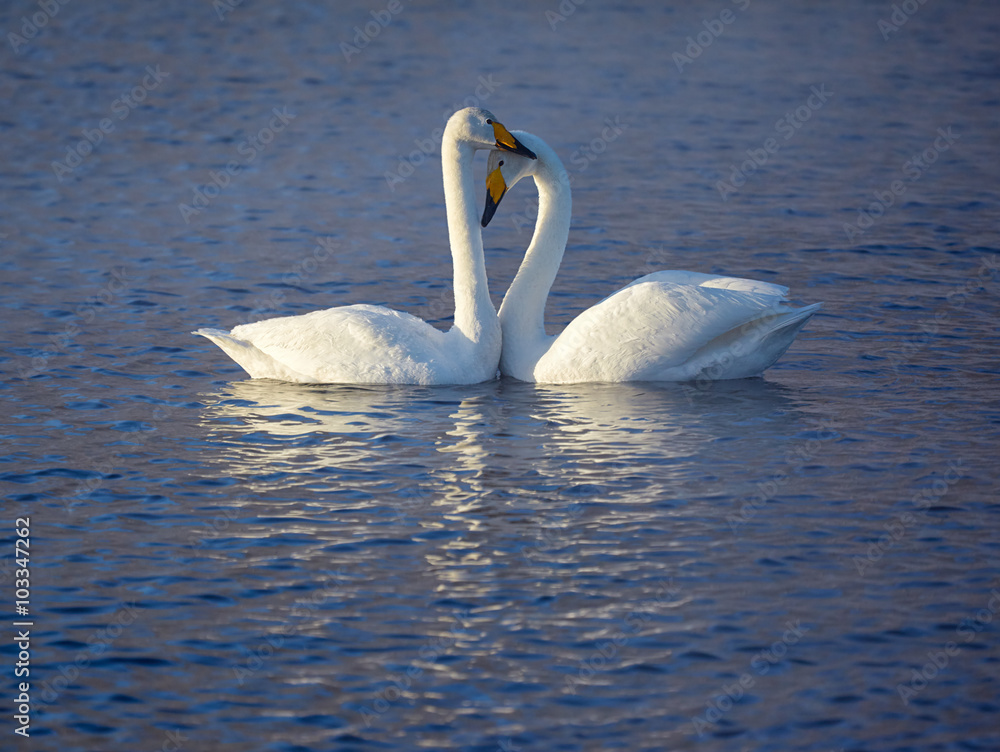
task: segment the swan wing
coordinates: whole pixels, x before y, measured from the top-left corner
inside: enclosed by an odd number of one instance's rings
[[[630,284],[581,314],[558,336],[535,366],[534,380],[550,382],[596,381],[689,380],[700,378],[740,378],[759,374],[780,356],[819,305],[795,310],[783,305],[783,288],[772,284],[754,291],[733,289],[720,285],[693,284],[668,275],[698,275],[690,272],[659,272]]]
[[[269,378],[310,383],[428,384],[433,383],[464,383],[460,336],[457,332],[443,332],[412,315],[377,306],[354,305],[311,312],[303,315],[274,318],[235,327],[230,333],[213,330],[197,331],[216,343],[254,378]]]
[[[726,289],[743,292],[774,296],[783,300],[790,290],[784,286],[755,280],[731,277],[697,272],[676,270],[656,272],[646,275],[635,280],[623,289],[647,282],[658,282]]]

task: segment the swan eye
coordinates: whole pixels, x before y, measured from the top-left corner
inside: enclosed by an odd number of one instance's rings
[[[486,122],[489,125],[493,125],[493,121],[491,119],[487,119]]]
[[[498,164],[498,166],[502,166],[504,165],[504,161],[502,160],[500,160]]]

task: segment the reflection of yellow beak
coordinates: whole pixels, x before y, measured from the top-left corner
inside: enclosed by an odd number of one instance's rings
[[[490,174],[486,180],[486,199],[483,216],[481,222],[482,227],[486,227],[489,223],[494,215],[499,204],[507,190],[507,185],[500,169],[503,164],[502,160],[497,167]]]
[[[497,148],[534,159],[536,159],[536,154],[522,144],[500,123],[496,121],[488,121],[493,126],[496,143]]]

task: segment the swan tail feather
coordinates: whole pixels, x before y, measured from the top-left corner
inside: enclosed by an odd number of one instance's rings
[[[308,378],[281,363],[258,348],[252,343],[235,337],[230,333],[222,330],[210,328],[201,328],[191,333],[205,337],[214,343],[253,378],[269,378],[293,382],[308,382]]]
[[[709,379],[713,380],[746,378],[760,375],[780,358],[792,343],[800,330],[823,304],[817,303],[802,308],[769,313],[749,321],[715,338],[700,349],[690,362],[698,369],[691,380]]]

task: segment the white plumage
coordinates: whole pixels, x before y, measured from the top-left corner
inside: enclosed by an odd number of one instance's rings
[[[533,237],[516,276],[501,305],[499,316],[503,337],[500,371],[523,381],[547,383],[650,381],[676,381],[743,378],[760,374],[783,354],[803,325],[821,304],[795,309],[785,306],[787,287],[762,282],[686,271],[661,271],[641,277],[577,316],[557,337],[545,334],[544,304],[561,262],[570,227],[571,201],[568,176],[556,153],[538,137],[520,131],[514,135],[538,156],[536,161],[494,151],[489,157],[487,209],[482,222],[487,223],[509,186],[531,174],[539,193],[539,210]]]

